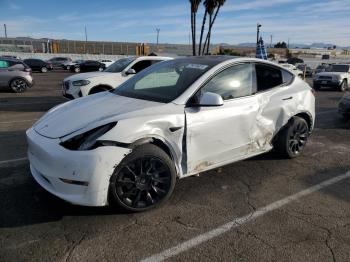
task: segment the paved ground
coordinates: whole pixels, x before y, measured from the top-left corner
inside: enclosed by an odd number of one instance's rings
[[[68,74],[63,72],[34,75],[37,85],[26,93],[17,95],[7,92],[0,92],[0,261],[137,261],[178,245],[202,234],[208,238],[207,232],[235,219],[251,213],[273,203],[335,177],[347,173],[350,169],[350,124],[343,122],[337,114],[336,107],[342,93],[335,91],[321,91],[317,93],[317,110],[318,114],[316,128],[303,156],[294,160],[283,160],[270,154],[230,165],[221,169],[179,181],[173,196],[167,204],[160,208],[149,212],[133,214],[107,208],[87,208],[70,205],[47,193],[36,184],[30,176],[26,156],[25,130],[38,118],[54,105],[64,101],[60,94],[60,81]],[[176,255],[170,259],[177,261],[350,261],[350,178],[302,196],[278,208],[274,208],[265,214],[226,231],[218,236]]]

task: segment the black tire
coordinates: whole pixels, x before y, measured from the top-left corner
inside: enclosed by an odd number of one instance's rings
[[[348,84],[347,80],[343,80],[343,81],[340,86],[340,90],[341,92],[345,92],[348,88]]]
[[[314,90],[319,91],[321,88],[321,86],[316,84],[313,85]]]
[[[309,127],[307,123],[304,118],[298,117],[293,117],[284,128],[280,131],[276,140],[274,143],[274,146],[276,153],[285,158],[295,158],[301,155],[306,145],[309,135]]]
[[[19,78],[15,78],[10,82],[10,86],[13,91],[13,92],[17,93],[21,93],[25,92],[28,88],[29,86],[27,82],[23,79]]]
[[[41,72],[44,73],[48,72],[47,66],[46,68],[45,66],[41,68]]]
[[[114,202],[126,210],[137,212],[148,210],[156,207],[165,202],[171,195],[174,189],[176,181],[176,169],[173,162],[167,154],[160,148],[151,144],[146,144],[136,148],[128,155],[124,159],[116,168],[111,178],[109,190],[110,196],[110,202],[113,206]]]

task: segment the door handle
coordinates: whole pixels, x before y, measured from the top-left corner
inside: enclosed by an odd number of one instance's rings
[[[292,95],[291,97],[281,99],[284,101],[293,99]]]

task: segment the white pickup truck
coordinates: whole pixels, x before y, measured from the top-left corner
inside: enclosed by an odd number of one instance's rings
[[[317,73],[314,77],[313,84],[315,90],[319,90],[322,87],[333,87],[338,89],[343,92],[347,90],[349,86],[348,86],[350,78],[350,64],[333,64],[328,68],[326,72]]]

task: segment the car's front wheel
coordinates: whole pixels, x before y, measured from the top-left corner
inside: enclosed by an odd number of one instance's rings
[[[28,88],[28,84],[25,80],[20,78],[15,78],[17,79],[13,79],[10,84],[11,89],[16,93],[21,93],[27,90]]]
[[[44,73],[46,73],[48,70],[45,66],[41,68],[41,72]]]
[[[172,193],[176,182],[176,170],[173,162],[167,154],[159,147],[151,144],[147,144],[135,148],[121,163],[115,170],[111,178],[110,185],[110,195],[112,202],[116,203],[122,207],[130,211],[144,211],[156,207],[168,199]]]
[[[79,73],[80,71],[80,67],[75,67],[74,70],[75,73]]]
[[[306,145],[309,135],[309,127],[307,122],[303,118],[295,116],[288,123],[280,132],[274,144],[274,147],[278,154],[284,157],[289,158],[294,158],[299,156],[303,151]]]

